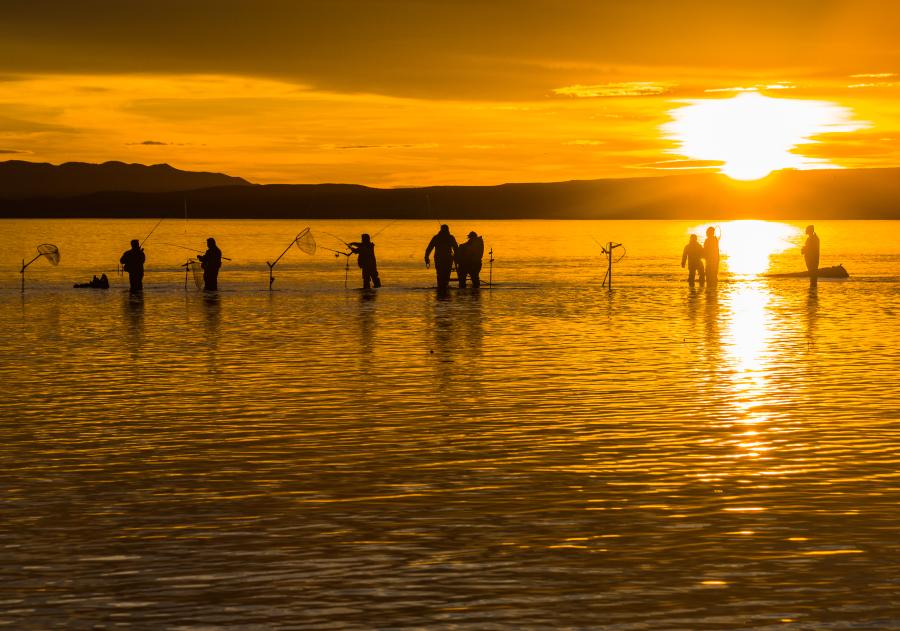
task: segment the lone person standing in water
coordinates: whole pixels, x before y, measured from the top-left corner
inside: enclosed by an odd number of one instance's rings
[[[695,274],[699,276],[699,283],[702,285],[705,281],[705,273],[702,259],[704,255],[704,249],[700,244],[696,235],[690,234],[689,242],[684,248],[680,266],[684,268],[687,261],[689,273],[688,280],[689,284],[693,286],[695,281]]]
[[[715,229],[711,226],[706,229],[706,239],[703,246],[704,256],[706,260],[706,278],[709,284],[713,285],[717,283],[719,262],[719,240],[715,234]]]
[[[813,225],[808,225],[805,231],[808,236],[806,242],[801,251],[804,257],[810,280],[810,287],[817,286],[817,274],[819,265],[820,251],[820,241],[818,236],[815,232]]]
[[[426,249],[424,258],[426,267],[430,267],[430,255],[434,250],[438,291],[445,292],[448,288],[452,267],[458,248],[457,241],[450,232],[448,225],[442,224],[438,233],[431,240]]]
[[[348,244],[351,253],[358,255],[358,266],[362,269],[363,289],[370,289],[370,284],[373,284],[375,289],[381,287],[381,282],[378,274],[376,260],[374,250],[375,245],[371,240],[370,235],[365,233],[361,235],[361,242],[352,242]]]
[[[140,242],[136,239],[131,241],[131,249],[127,250],[120,258],[120,262],[123,266],[125,271],[129,274],[130,292],[135,293],[142,292],[142,280],[144,273],[145,254],[140,246]]]
[[[215,239],[210,237],[206,240],[208,248],[205,253],[196,257],[200,260],[203,271],[204,283],[204,290],[213,291],[217,290],[217,279],[219,271],[221,267],[222,253],[216,244]]]

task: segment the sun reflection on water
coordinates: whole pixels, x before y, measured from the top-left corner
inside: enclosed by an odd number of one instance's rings
[[[757,220],[739,220],[724,223],[717,227],[717,234],[721,236],[719,245],[721,258],[721,266],[732,274],[739,276],[755,276],[768,271],[772,256],[785,251],[795,246],[794,240],[802,233],[799,229],[787,224]],[[709,224],[705,224],[693,228],[688,232],[702,236]]]

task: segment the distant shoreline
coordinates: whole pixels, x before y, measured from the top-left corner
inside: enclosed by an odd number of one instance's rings
[[[420,188],[381,189],[349,184],[260,185],[218,174],[199,174],[203,177],[228,178],[227,183],[208,187],[171,187],[197,175],[170,169],[157,169],[167,182],[148,181],[150,174],[143,165],[114,165],[120,187],[141,177],[140,186],[155,186],[156,190],[104,190],[74,194],[65,193],[84,183],[68,174],[58,192],[33,195],[41,181],[31,180],[26,192],[17,193],[12,175],[0,189],[0,218],[157,218],[232,219],[419,219],[440,221],[462,219],[638,219],[707,219],[714,220],[759,219],[784,220],[815,219],[900,219],[900,168],[886,169],[779,171],[757,181],[739,182],[717,174],[670,175],[661,177],[538,183],[517,183],[492,186],[436,186]],[[110,186],[110,180],[98,178],[95,186]]]

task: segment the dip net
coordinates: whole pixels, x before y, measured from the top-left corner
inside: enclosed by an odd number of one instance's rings
[[[57,266],[60,261],[60,254],[57,246],[50,244],[39,244],[37,248],[38,253],[49,261],[53,266]]]
[[[204,281],[203,270],[199,261],[191,259],[187,264],[197,289],[202,290],[204,286]]]
[[[316,242],[311,232],[309,226],[296,236],[295,241],[294,241],[299,249],[305,253],[310,255],[314,255],[316,251]]]

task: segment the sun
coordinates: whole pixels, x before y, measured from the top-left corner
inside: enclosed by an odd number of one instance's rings
[[[746,92],[727,99],[708,99],[688,101],[670,112],[672,120],[662,126],[663,135],[677,142],[678,146],[672,152],[695,160],[710,161],[720,164],[719,171],[736,180],[756,180],[780,169],[837,168],[826,159],[804,156],[796,150],[798,146],[815,142],[814,137],[826,133],[854,131],[866,127],[866,123],[852,120],[852,111],[836,104],[823,101],[777,98],[768,97],[756,92]]]

